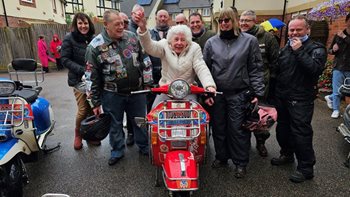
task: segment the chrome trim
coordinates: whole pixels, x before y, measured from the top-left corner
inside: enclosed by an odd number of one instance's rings
[[[181,176],[186,176],[186,168],[185,163],[184,156],[181,152],[179,155],[180,164]]]
[[[167,141],[176,140],[192,140],[200,135],[201,131],[200,130],[200,111],[193,109],[164,109],[159,111],[157,115],[158,119],[158,136],[163,139]],[[177,129],[191,130],[189,136],[185,137],[175,137],[169,136],[167,135],[167,131],[176,130],[174,129],[179,130]],[[164,113],[165,117],[167,113],[168,113],[171,112],[180,112],[178,113],[185,112],[189,112],[190,116],[191,117],[179,118],[166,118],[168,117],[160,118],[159,114]],[[191,126],[189,127],[169,127],[169,125],[167,125],[167,121],[176,121],[181,121],[186,120],[190,122]],[[194,118],[194,114],[198,114],[196,118]],[[195,134],[193,136],[192,133],[194,130]],[[163,135],[161,131],[165,131]],[[197,123],[194,122],[197,121]]]
[[[198,176],[197,178],[171,178],[169,177],[164,169],[165,169],[163,164],[162,163],[163,173],[164,178],[167,177],[167,179],[172,180],[170,181],[183,180],[198,180]],[[165,183],[165,178],[164,181]]]
[[[5,119],[0,119],[0,124],[1,126],[10,127],[8,128],[1,128],[0,130],[9,130],[10,128],[17,127],[22,125],[24,120],[24,114],[25,104],[27,104],[27,103],[24,98],[18,97],[0,97],[0,102],[2,103],[2,101],[9,102],[5,104],[1,104],[0,105],[7,105],[11,107],[8,109],[1,109],[0,107],[0,117]],[[20,109],[16,109],[19,105]]]

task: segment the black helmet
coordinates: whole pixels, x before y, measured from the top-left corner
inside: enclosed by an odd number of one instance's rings
[[[276,122],[277,118],[277,113],[276,109],[272,106],[271,106],[264,104],[260,104],[256,103],[250,103],[246,116],[246,118],[243,124],[242,125],[244,129],[251,131],[268,131],[273,125]]]
[[[100,114],[97,118],[94,114],[94,116],[91,116],[85,119],[81,122],[80,133],[81,137],[86,140],[96,141],[100,141],[104,139],[109,133],[110,126],[111,120],[111,116],[108,114]]]
[[[350,96],[350,78],[345,78],[343,83],[340,87],[338,91],[340,91],[338,92],[345,96]]]

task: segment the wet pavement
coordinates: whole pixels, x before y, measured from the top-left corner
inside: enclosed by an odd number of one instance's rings
[[[137,197],[152,196],[167,196],[166,190],[161,187],[154,187],[154,168],[150,163],[147,157],[139,154],[136,145],[127,148],[125,157],[115,166],[108,166],[108,161],[110,154],[110,150],[108,138],[105,139],[99,147],[89,146],[84,142],[83,150],[77,151],[73,150],[74,121],[76,106],[73,91],[67,84],[67,71],[60,71],[46,74],[45,82],[40,85],[44,88],[41,95],[51,101],[55,115],[56,125],[52,135],[48,138],[47,145],[54,145],[60,141],[62,147],[58,151],[42,156],[38,162],[26,164],[30,182],[25,188],[25,197],[38,197],[46,193],[64,193],[74,197],[86,197],[133,196]],[[200,189],[192,196],[350,196],[350,169],[344,167],[343,162],[350,150],[350,146],[335,129],[342,119],[330,119],[331,112],[323,100],[317,99],[315,103],[314,119],[312,124],[314,129],[314,147],[316,154],[315,179],[299,184],[291,183],[288,178],[295,168],[295,164],[279,167],[273,166],[269,163],[271,158],[279,155],[279,147],[276,140],[274,128],[271,132],[271,136],[267,143],[269,154],[267,158],[260,158],[255,148],[255,141],[252,137],[252,145],[247,177],[237,180],[233,175],[233,166],[231,162],[229,168],[219,169],[211,169],[210,165],[214,158],[214,147],[211,139],[208,163],[200,167]]]

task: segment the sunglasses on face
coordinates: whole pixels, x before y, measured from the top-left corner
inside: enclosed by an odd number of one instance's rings
[[[176,24],[184,24],[186,22],[184,21],[180,21],[176,22]]]
[[[232,19],[230,18],[227,18],[223,19],[219,19],[218,21],[220,25],[222,22],[229,23],[229,21]]]
[[[128,20],[124,20],[124,24],[129,24],[129,21]]]

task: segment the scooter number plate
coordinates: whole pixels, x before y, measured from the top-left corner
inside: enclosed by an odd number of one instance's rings
[[[186,137],[186,130],[182,129],[174,129],[172,130],[171,131],[171,136],[174,137]]]

